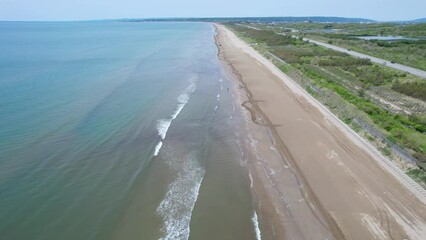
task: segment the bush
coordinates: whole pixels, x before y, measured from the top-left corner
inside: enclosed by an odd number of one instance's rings
[[[238,32],[242,33],[246,36],[255,39],[259,42],[261,42],[270,46],[276,46],[292,44],[300,44],[304,42],[294,38],[290,35],[283,35],[277,34],[273,31],[269,30],[258,30],[241,26],[237,25],[230,25],[232,28]]]
[[[329,89],[335,92],[348,102],[354,105],[359,109],[365,112],[376,125],[388,132],[387,137],[393,142],[413,150],[419,154],[417,155],[424,156],[426,147],[421,141],[413,140],[412,136],[417,133],[422,134],[426,131],[426,126],[417,121],[417,122],[402,115],[393,114],[383,109],[366,99],[361,98],[353,94],[348,90],[342,86],[328,79],[327,75],[317,67],[310,65],[303,65],[300,69],[309,77],[317,82],[321,86]]]
[[[351,64],[343,65],[342,68],[343,69],[354,74],[356,78],[357,78],[361,81],[366,84],[370,84],[375,86],[379,86],[394,81],[395,77],[392,73],[385,70],[381,68],[376,65],[372,66],[370,61],[370,65],[362,65],[362,61],[359,65]]]
[[[426,186],[426,173],[424,169],[412,169],[407,172],[407,175],[411,176],[412,178],[419,182],[424,186]]]
[[[291,64],[294,63],[303,63],[307,62],[306,57],[310,57],[314,56],[314,52],[312,50],[308,49],[299,48],[287,47],[283,48],[279,47],[281,48],[274,48],[271,52],[278,57]]]
[[[401,83],[397,82],[393,84],[392,89],[392,90],[405,94],[405,95],[420,99],[424,101],[426,101],[426,82],[420,82],[422,83],[417,82],[407,83]]]
[[[318,62],[319,65],[322,66],[338,66],[342,67],[349,66],[353,67],[354,66],[361,66],[372,65],[371,61],[368,59],[361,59],[349,57],[341,57],[339,58],[335,58],[323,59]]]

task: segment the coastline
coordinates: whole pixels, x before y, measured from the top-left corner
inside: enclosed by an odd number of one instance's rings
[[[238,101],[247,110],[249,132],[251,148],[248,155],[248,166],[253,182],[253,191],[257,202],[262,233],[274,239],[298,238],[313,239],[325,238],[344,239],[356,236],[364,239],[381,238],[401,238],[420,239],[426,232],[426,208],[421,196],[414,196],[413,191],[404,179],[397,179],[398,175],[392,167],[381,163],[383,156],[365,143],[345,125],[320,104],[258,53],[223,26],[215,24],[220,59],[241,86],[236,90],[239,95]]]

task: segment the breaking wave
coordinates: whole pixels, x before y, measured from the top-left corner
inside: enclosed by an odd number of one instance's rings
[[[173,120],[176,119],[184,107],[188,102],[192,94],[196,89],[196,82],[194,79],[191,84],[185,89],[183,93],[179,95],[177,99],[178,103],[178,104],[175,110],[171,116],[170,114],[170,118],[166,119],[161,119],[157,121],[157,128],[158,134],[161,138],[161,140],[156,146],[154,152],[154,156],[157,156],[163,144],[163,141],[166,137],[168,131]]]
[[[263,239],[261,238],[261,234],[259,226],[258,217],[256,212],[255,210],[252,218],[252,223],[253,223],[256,235],[256,239],[259,240]]]
[[[179,171],[178,176],[168,187],[167,192],[165,197],[157,209],[157,213],[162,217],[164,221],[162,231],[164,236],[160,239],[168,240],[173,239],[185,240],[189,238],[190,230],[190,223],[192,212],[198,197],[199,191],[205,172],[205,171],[199,164],[193,155],[189,155],[183,162],[174,162],[172,167]]]
[[[154,156],[157,156],[158,155],[163,143],[162,142],[161,140],[155,147]]]

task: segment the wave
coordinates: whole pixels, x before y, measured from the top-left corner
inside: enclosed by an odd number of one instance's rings
[[[155,147],[154,156],[157,156],[158,155],[161,148],[163,144],[162,140],[161,142],[160,140],[159,142]]]
[[[257,240],[261,240],[262,239],[261,236],[261,232],[259,226],[258,217],[256,211],[254,211],[254,213],[252,217],[252,219],[251,219],[255,229],[256,237]]]
[[[170,126],[172,121],[171,119],[167,120],[163,119],[160,119],[159,121],[158,119],[157,126],[158,133],[161,137],[161,139],[165,139],[167,132]]]
[[[169,186],[165,197],[157,209],[157,213],[162,217],[164,221],[162,231],[164,235],[161,239],[183,239],[185,240],[189,238],[190,230],[190,223],[192,212],[198,197],[200,187],[206,171],[201,167],[199,165],[195,158],[190,155],[180,166],[177,162],[173,162],[174,168],[180,168],[178,176]]]
[[[177,99],[179,103],[177,108],[173,114],[171,115],[171,119],[173,120],[177,117],[184,107],[188,102],[192,94],[196,89],[196,83],[194,82],[192,82],[185,90],[183,94],[179,95],[179,96]]]
[[[185,89],[183,93],[179,95],[177,99],[178,103],[178,104],[175,110],[169,119],[161,119],[157,121],[157,129],[158,133],[163,141],[166,137],[168,130],[170,127],[173,120],[176,119],[184,107],[189,101],[190,97],[192,94],[196,89],[196,82],[194,79],[191,84]],[[163,144],[162,140],[155,146],[154,156],[157,156]]]
[[[173,120],[176,119],[184,107],[188,102],[192,93],[196,90],[196,85],[194,81],[190,86],[188,86],[182,94],[178,96],[177,100],[178,102],[178,106],[170,117],[169,119],[162,119],[158,120],[157,124],[157,128],[158,132],[162,139],[165,139],[168,130]]]

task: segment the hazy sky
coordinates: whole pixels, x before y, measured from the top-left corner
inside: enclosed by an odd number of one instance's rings
[[[378,20],[408,20],[426,17],[426,0],[203,0],[76,0],[0,0],[0,20],[77,20],[96,19],[129,18],[172,17],[221,17],[234,16],[238,17],[245,16],[327,16],[360,17]]]

